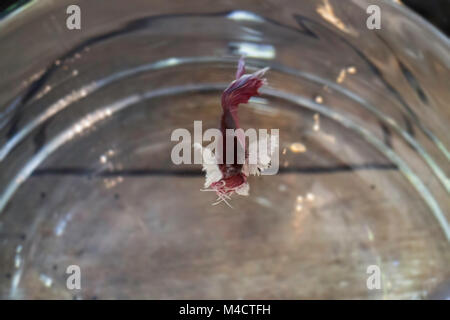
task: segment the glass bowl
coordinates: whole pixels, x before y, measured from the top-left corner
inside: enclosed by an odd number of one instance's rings
[[[369,0],[279,1],[118,1],[76,1],[81,11],[81,29],[69,30],[66,26],[68,1],[33,1],[0,22],[0,42],[2,51],[0,89],[0,296],[5,299],[417,299],[431,297],[434,291],[446,286],[450,278],[449,176],[449,40],[421,18],[395,1],[379,1],[381,29],[367,29]],[[202,121],[203,129],[218,127],[221,112],[220,101],[221,92],[234,77],[237,61],[244,54],[249,72],[268,66],[267,81],[260,94],[238,109],[242,128],[280,129],[280,167],[278,175],[251,177],[249,197],[232,196],[232,209],[224,204],[213,206],[214,194],[200,191],[205,180],[200,165],[175,165],[171,159],[171,132],[180,127],[193,132],[194,121]],[[80,287],[69,286],[72,265],[79,267]],[[370,286],[372,268],[379,271],[380,286]]]

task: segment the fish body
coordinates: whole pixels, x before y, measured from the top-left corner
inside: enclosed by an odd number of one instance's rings
[[[233,144],[234,152],[234,159],[229,163],[225,163],[228,161],[218,161],[217,157],[208,150],[205,158],[205,150],[200,146],[196,146],[199,150],[203,152],[204,163],[206,159],[210,161],[215,159],[217,164],[203,164],[203,170],[206,171],[206,177],[205,188],[201,191],[215,191],[218,196],[218,200],[213,205],[224,202],[230,206],[228,201],[233,193],[245,196],[249,195],[249,189],[248,178],[249,174],[259,174],[258,168],[249,168],[248,161],[248,149],[245,145],[245,136],[242,131],[237,131]],[[261,69],[252,74],[245,74],[245,62],[243,57],[239,61],[235,79],[224,91],[221,98],[222,112],[220,123],[220,128],[222,140],[222,150],[221,159],[226,159],[227,151],[226,134],[228,129],[236,130],[240,129],[238,113],[239,105],[247,103],[251,97],[259,95],[258,89],[268,82],[263,78],[268,68]],[[245,163],[239,163],[238,158],[238,150],[245,152]]]

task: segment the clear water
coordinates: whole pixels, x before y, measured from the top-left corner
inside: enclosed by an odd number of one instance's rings
[[[256,9],[245,4],[218,3],[217,8],[207,8],[198,0],[189,8],[137,2],[134,8],[112,1],[109,11],[86,1],[82,12],[100,12],[97,21],[90,20],[78,36],[56,27],[64,22],[64,2],[45,6],[45,1],[29,8],[5,22],[0,35],[2,46],[11,45],[28,50],[7,52],[0,68],[11,76],[1,81],[0,212],[0,295],[5,298],[333,298],[424,298],[449,279],[449,184],[448,87],[449,73],[448,40],[398,4],[383,3],[385,29],[376,32],[365,29],[364,1],[343,3],[318,1],[300,5],[286,1],[286,7],[267,1]],[[213,194],[200,192],[204,179],[199,165],[174,165],[170,159],[172,130],[182,127],[193,131],[193,121],[202,119],[204,129],[218,127],[221,92],[234,76],[237,58],[246,53],[249,72],[269,65],[268,86],[239,111],[242,128],[280,128],[280,174],[250,178],[250,197],[233,196],[233,210],[224,205],[210,206],[215,199]],[[66,267],[75,264],[81,267],[82,290],[66,289]],[[382,272],[382,290],[367,290],[367,266],[378,265]],[[42,40],[30,47],[33,38]]]

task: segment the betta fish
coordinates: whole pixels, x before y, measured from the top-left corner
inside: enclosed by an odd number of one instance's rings
[[[244,104],[248,102],[251,97],[259,95],[258,89],[267,84],[267,80],[263,77],[269,68],[267,67],[259,70],[252,74],[245,74],[245,62],[243,56],[239,61],[235,79],[224,91],[221,98],[222,112],[220,121],[221,143],[219,144],[222,151],[220,155],[214,154],[211,149],[202,147],[199,143],[194,143],[194,148],[202,153],[203,159],[203,169],[206,173],[206,179],[204,187],[201,191],[212,191],[216,193],[218,197],[214,205],[224,202],[231,207],[228,201],[233,193],[243,196],[249,196],[249,186],[248,179],[249,175],[260,175],[262,171],[270,167],[270,159],[276,147],[276,143],[269,138],[266,152],[267,156],[258,158],[255,164],[249,161],[249,150],[256,150],[251,147],[246,149],[245,136],[240,129],[239,123],[238,110],[239,104]],[[230,145],[226,143],[227,129],[233,129],[237,134],[233,137],[234,159],[225,163],[221,160],[226,158],[227,152]],[[238,149],[245,154],[245,159],[242,164],[237,158]]]

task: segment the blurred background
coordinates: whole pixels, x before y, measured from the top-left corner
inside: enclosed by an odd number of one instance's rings
[[[0,205],[0,297],[4,299],[410,299],[449,298],[450,279],[450,186],[449,179],[450,63],[448,33],[449,1],[376,1],[381,10],[381,30],[370,30],[366,27],[368,0],[264,1],[183,1],[107,0],[87,1],[3,1],[0,25]],[[220,94],[234,76],[239,56],[245,55],[249,73],[268,65],[267,86],[239,110],[242,128],[280,129],[280,172],[275,176],[251,177],[249,197],[232,196],[232,207],[211,205],[216,199],[211,192],[200,192],[205,179],[199,165],[174,165],[171,160],[171,132],[180,127],[193,132],[193,121],[202,120],[204,129],[217,127],[220,116]],[[68,30],[66,8],[75,3],[81,8],[81,30]],[[74,265],[80,268],[81,288],[67,286],[67,267]],[[367,286],[373,265],[379,270],[379,287]]]

